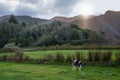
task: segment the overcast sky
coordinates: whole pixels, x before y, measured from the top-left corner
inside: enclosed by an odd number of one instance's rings
[[[0,16],[12,14],[19,15],[27,15],[35,17],[44,18],[49,19],[55,16],[65,16],[69,17],[79,15],[83,14],[82,15],[86,14],[84,15],[95,15],[102,14],[106,11],[109,10],[120,11],[120,0],[0,0]]]

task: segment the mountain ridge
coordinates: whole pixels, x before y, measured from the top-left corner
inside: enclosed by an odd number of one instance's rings
[[[47,19],[35,18],[28,16],[16,16],[17,20],[21,23],[24,22],[29,25],[36,23],[39,25],[42,24],[42,25],[46,25],[46,24],[48,25],[52,23],[52,22],[56,20],[69,24],[75,24],[79,26],[79,28],[84,29],[88,29],[93,30],[99,33],[101,31],[105,33],[106,33],[106,39],[107,37],[110,43],[112,39],[114,43],[115,41],[116,43],[120,41],[120,11],[113,11],[109,10],[107,11],[103,14],[96,16],[88,16],[88,18],[86,18],[80,15],[72,17],[57,16],[48,20]],[[0,17],[0,22],[4,22],[8,21],[9,17],[11,16],[9,15],[5,16]]]

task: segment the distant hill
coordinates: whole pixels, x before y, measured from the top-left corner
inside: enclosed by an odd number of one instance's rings
[[[16,16],[16,20],[17,19],[21,25],[22,22],[25,22],[27,25],[36,24],[34,23],[39,24],[47,24],[51,22],[51,21],[45,19],[35,18],[34,18],[30,16]],[[0,18],[0,22],[8,22],[8,21],[10,17],[10,15],[6,15],[1,17]]]
[[[108,12],[104,12],[106,13],[98,16],[90,16],[87,18],[85,18],[81,16],[77,16],[69,18],[63,17],[56,17],[51,20],[55,20],[53,19],[58,20],[66,22],[71,24],[75,24],[79,26],[80,28],[85,29],[89,29],[99,32],[101,31],[105,33],[106,35],[106,37],[110,43],[114,43],[112,44],[120,42],[120,11],[106,11]]]
[[[71,24],[75,24],[79,26],[79,28],[84,29],[88,29],[93,30],[99,32],[101,31],[105,33],[106,35],[106,37],[109,43],[113,43],[114,44],[120,42],[120,11],[106,11],[108,12],[104,12],[106,13],[98,16],[90,16],[86,17],[86,18],[80,15],[73,17],[68,17],[58,16],[53,18],[49,20],[45,19],[35,18],[28,16],[16,16],[16,18],[19,22],[20,23],[24,22],[28,25],[30,26],[34,24],[42,25],[47,24],[45,25],[49,25],[54,21],[58,20],[62,22],[62,24],[69,26]],[[6,15],[1,17],[0,18],[0,22],[7,22],[9,20],[10,16],[11,15]]]

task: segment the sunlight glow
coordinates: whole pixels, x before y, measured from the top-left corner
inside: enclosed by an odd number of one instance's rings
[[[88,5],[82,5],[80,10],[80,14],[84,16],[88,16],[94,14],[94,10],[93,10],[92,6]]]
[[[94,7],[89,3],[84,2],[82,3],[78,3],[74,8],[74,12],[78,14],[75,15],[82,15],[83,17],[87,17],[87,16],[95,14],[94,13]]]

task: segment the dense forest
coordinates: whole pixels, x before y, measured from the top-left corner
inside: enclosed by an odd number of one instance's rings
[[[9,18],[8,22],[1,22],[0,25],[0,47],[3,47],[5,44],[10,43],[14,43],[22,47],[38,46],[42,46],[57,45],[67,44],[74,45],[81,45],[94,43],[97,44],[101,44],[105,42],[105,36],[104,32],[100,32],[98,33],[94,31],[87,29],[80,29],[77,25],[73,24],[72,24],[68,26],[63,25],[61,21],[57,21],[57,20],[52,22],[50,26],[46,25],[37,25],[37,23],[34,23],[34,24],[30,26],[26,25],[26,23],[25,22],[19,23],[14,15],[11,15],[10,20]]]

